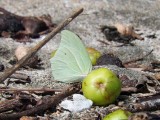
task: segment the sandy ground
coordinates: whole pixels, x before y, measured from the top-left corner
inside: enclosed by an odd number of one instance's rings
[[[15,1],[7,0],[0,0],[0,6],[16,14],[24,16],[39,16],[43,14],[51,14],[53,22],[58,24],[60,22],[72,12],[75,9],[82,7],[84,8],[84,12],[69,24],[65,29],[73,31],[79,35],[87,46],[93,47],[99,50],[104,53],[112,53],[119,57],[123,62],[127,61],[133,58],[141,56],[153,49],[154,51],[144,61],[140,62],[145,65],[149,65],[151,61],[156,60],[160,60],[160,53],[159,55],[160,47],[160,20],[159,22],[160,17],[159,13],[160,7],[160,0],[144,0],[146,1],[138,0],[76,0],[21,0],[13,0]],[[41,49],[38,54],[41,58],[43,63],[43,70],[39,70],[35,69],[31,70],[20,70],[27,74],[31,77],[32,83],[25,85],[15,84],[11,84],[11,86],[26,87],[38,87],[38,88],[46,86],[47,87],[60,87],[65,86],[64,84],[56,83],[51,76],[51,72],[49,59],[50,57],[50,53],[58,47],[60,40],[60,34],[57,34],[54,38]],[[106,46],[97,40],[105,40],[106,38],[100,30],[100,25],[112,25],[117,22],[128,24],[132,24],[137,29],[139,29],[138,33],[141,33],[145,39],[144,41],[136,40],[132,42],[135,46],[112,47],[120,43],[112,42],[111,41],[111,45]],[[42,36],[38,39],[33,39],[31,43],[19,43],[10,38],[0,38],[0,54],[1,62],[5,62],[4,63],[12,57],[15,49],[19,45],[34,46],[41,40],[46,36]],[[75,120],[83,119],[86,114],[94,119],[95,113],[96,108],[96,112],[100,111],[105,114],[105,107],[97,107],[93,110],[89,111],[87,110],[81,113],[78,113],[73,115],[69,112],[65,111],[58,116],[55,116],[55,119],[67,119],[71,118]],[[156,38],[147,38],[146,35],[152,35],[155,34]],[[135,74],[135,78],[142,76],[139,74]],[[6,64],[6,66],[10,66]]]

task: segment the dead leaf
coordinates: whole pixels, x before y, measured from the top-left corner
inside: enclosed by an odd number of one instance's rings
[[[160,80],[160,73],[156,73],[155,76],[156,79],[159,80]]]
[[[52,23],[51,16],[49,15],[43,15],[38,17],[30,16],[20,16],[12,13],[0,7],[0,35],[4,37],[10,37],[16,39],[21,42],[27,42],[31,40],[28,38],[37,38],[43,33],[47,33],[43,31],[45,31],[50,32],[55,26],[56,25]]]
[[[116,24],[113,26],[101,26],[101,30],[104,34],[107,40],[110,41],[114,41],[122,43],[124,43],[124,45],[127,44],[134,45],[131,43],[130,42],[136,39],[144,40],[143,39],[139,34],[138,36],[137,32],[136,34],[133,27],[131,26],[129,26],[121,24]]]
[[[24,57],[26,54],[27,56],[27,54],[30,49],[30,47],[22,46],[18,46],[15,51],[15,55],[18,61]],[[37,66],[40,61],[39,60],[38,55],[35,55],[33,56],[27,61],[25,65],[33,68]]]
[[[122,35],[127,36],[133,36],[131,37],[136,38],[140,40],[141,40],[145,39],[143,38],[139,35],[136,33],[135,34],[134,27],[131,25],[125,25],[118,23],[117,22],[114,26],[116,27],[118,32]]]

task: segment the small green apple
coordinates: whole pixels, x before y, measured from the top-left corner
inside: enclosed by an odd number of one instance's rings
[[[86,48],[86,49],[88,53],[92,63],[92,65],[96,65],[98,59],[101,55],[101,53],[97,50],[93,48],[89,47]]]
[[[51,54],[51,58],[54,57],[55,54],[57,50],[54,50]]]
[[[102,119],[105,120],[128,120],[129,116],[133,114],[132,113],[128,111],[120,109],[118,110],[117,110],[107,115]]]
[[[91,100],[92,100],[95,105],[107,105],[113,103],[119,95],[121,91],[121,82],[115,74],[110,70],[106,68],[100,68],[95,70],[94,70],[87,75],[82,82],[82,90],[85,97]]]
[[[88,53],[92,63],[92,65],[96,65],[98,59],[101,55],[101,53],[97,50],[93,48],[89,47],[86,48],[86,49]],[[55,54],[57,50],[54,50],[51,54],[51,58],[54,57]]]

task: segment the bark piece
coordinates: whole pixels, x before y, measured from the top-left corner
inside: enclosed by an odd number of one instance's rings
[[[137,98],[135,103],[128,103],[127,108],[129,111],[135,112],[148,111],[152,111],[159,110],[160,108],[160,103],[159,98],[160,100],[160,95],[154,95],[152,96],[145,97],[139,98]]]

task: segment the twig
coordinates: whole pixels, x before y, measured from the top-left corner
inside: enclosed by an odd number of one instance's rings
[[[110,43],[106,41],[100,40],[96,40],[106,45],[110,45]]]
[[[123,65],[135,62],[141,60],[142,60],[153,52],[153,50],[151,50],[151,51],[144,55],[144,56],[130,60],[123,63]]]
[[[23,104],[19,98],[17,98],[15,99],[7,100],[3,102],[0,103],[0,113],[11,110],[14,108],[18,107],[23,106]]]
[[[56,89],[42,88],[34,88],[30,89],[29,87],[29,89],[25,88],[18,89],[12,88],[7,89],[3,88],[4,89],[0,89],[0,92],[4,92],[8,91],[19,92],[24,91],[33,92],[38,91],[51,92],[62,92],[62,90],[60,89]]]
[[[112,48],[113,47],[123,47],[121,46],[128,45],[124,43],[119,45],[112,45],[108,42],[106,41],[100,40],[96,40],[99,41],[101,43],[102,43],[106,45],[111,45]],[[130,44],[131,44],[131,43],[130,42]]]
[[[67,97],[79,91],[80,90],[80,86],[78,85],[79,86],[75,85],[77,86],[71,86],[67,89],[65,89],[62,93],[55,95],[57,96],[52,96],[45,99],[43,101],[40,105],[38,105],[31,109],[23,111],[18,113],[8,114],[0,114],[0,120],[12,120],[16,119],[16,120],[21,117],[23,116],[27,116],[36,114],[41,113],[50,108],[55,106],[62,100],[66,97]]]
[[[67,25],[75,18],[83,11],[83,8],[82,8],[80,9],[79,9],[72,14],[66,19],[61,23],[54,29],[53,29],[51,33],[50,33],[45,37],[43,41],[40,42],[34,47],[29,50],[27,55],[26,55],[20,60],[19,60],[17,64],[10,68],[5,70],[3,74],[0,77],[0,82],[2,82],[12,74],[18,69],[26,63],[28,59],[35,55],[36,52],[41,48],[53,37],[59,32],[60,32],[62,28],[63,28]]]
[[[30,80],[29,76],[25,74],[21,73],[15,73],[11,75],[10,78],[19,79],[28,81],[26,80]]]
[[[122,87],[121,92],[130,93],[135,93],[139,90],[135,87],[126,87],[128,88],[123,88]]]

